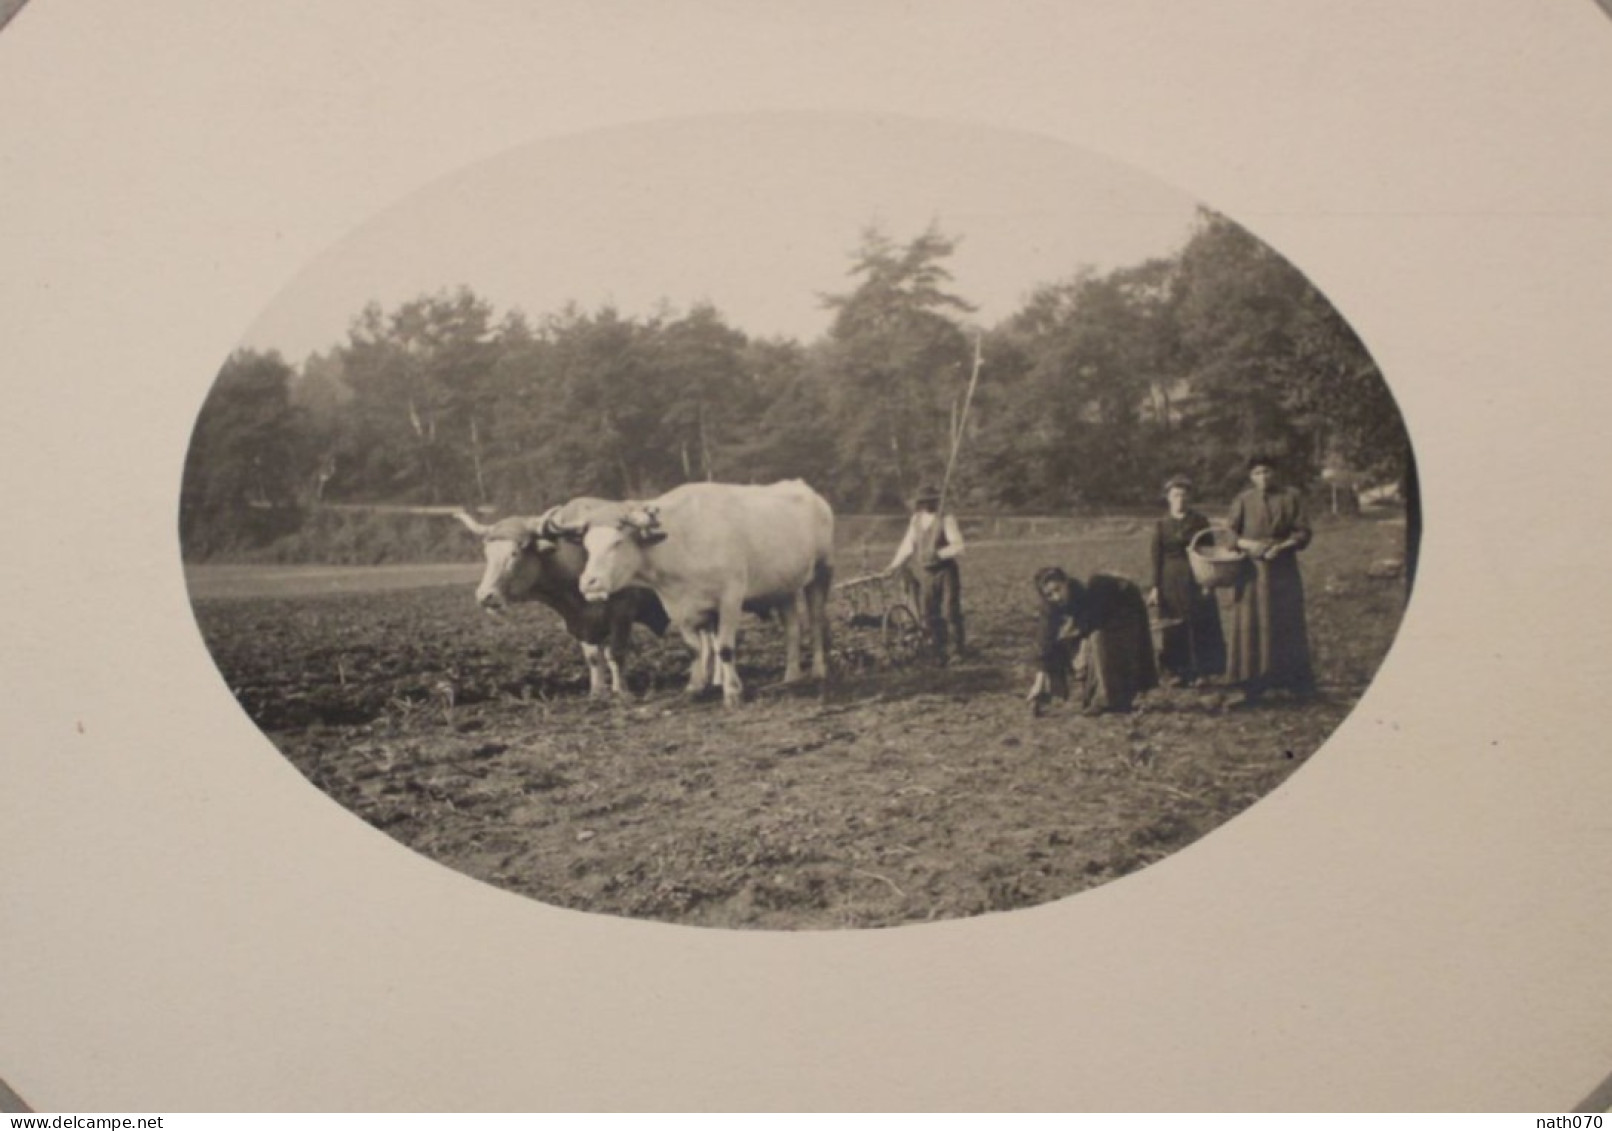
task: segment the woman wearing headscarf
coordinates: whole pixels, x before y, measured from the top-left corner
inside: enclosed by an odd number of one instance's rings
[[[1296,555],[1311,542],[1312,532],[1300,494],[1278,484],[1276,459],[1267,455],[1255,455],[1247,463],[1251,486],[1236,497],[1227,521],[1249,561],[1234,587],[1228,681],[1241,686],[1245,696],[1239,706],[1255,704],[1267,690],[1284,689],[1304,698],[1314,694],[1315,684],[1306,627],[1303,584]]]
[[[1141,590],[1131,580],[1111,574],[1095,573],[1083,585],[1055,566],[1038,571],[1033,581],[1043,604],[1039,636],[1040,670],[1027,698],[1038,706],[1053,696],[1068,698],[1069,677],[1078,647],[1084,642],[1086,657],[1082,713],[1094,716],[1105,711],[1129,712],[1138,694],[1156,687],[1158,681],[1146,606]]]
[[[1152,583],[1147,602],[1155,607],[1162,626],[1158,664],[1184,687],[1225,672],[1226,646],[1215,596],[1200,586],[1188,561],[1188,548],[1193,538],[1210,525],[1207,517],[1189,506],[1192,484],[1183,476],[1172,477],[1164,486],[1168,512],[1155,523],[1150,546]]]

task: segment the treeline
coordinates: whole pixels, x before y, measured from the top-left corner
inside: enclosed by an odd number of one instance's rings
[[[275,352],[239,351],[227,360],[200,413],[185,467],[180,520],[184,552],[193,559],[242,551],[293,535],[329,503],[490,504],[506,512],[534,512],[576,494],[645,498],[688,480],[755,482],[803,476],[847,513],[897,509],[920,483],[943,475],[977,346],[982,358],[978,390],[965,419],[950,495],[961,509],[1054,513],[1155,504],[1163,478],[1178,471],[1193,475],[1210,497],[1228,494],[1241,480],[1241,460],[1253,449],[1278,451],[1301,484],[1338,469],[1381,483],[1406,474],[1410,444],[1378,367],[1338,313],[1291,265],[1231,221],[1204,209],[1179,254],[1102,274],[1087,271],[1041,287],[999,325],[977,330],[946,266],[957,242],[934,227],[904,245],[873,228],[862,234],[845,292],[821,297],[833,320],[817,341],[748,337],[709,305],[638,318],[571,307],[534,320],[515,310],[501,315],[468,289],[419,298],[389,312],[372,305],[353,320],[346,341],[294,368]]]

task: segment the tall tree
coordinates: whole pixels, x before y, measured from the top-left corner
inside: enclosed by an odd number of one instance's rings
[[[861,281],[848,293],[822,297],[834,316],[827,338],[833,377],[828,388],[829,411],[839,435],[836,494],[856,505],[878,508],[900,502],[925,478],[938,476],[948,455],[952,412],[971,354],[969,341],[955,317],[973,311],[972,305],[946,288],[952,279],[944,264],[957,245],[934,225],[905,245],[898,245],[876,227],[866,228],[849,273]]]
[[[305,451],[302,413],[292,405],[289,392],[293,371],[277,352],[239,351],[228,357],[201,408],[188,449],[181,488],[180,525],[182,544],[188,553],[205,554],[251,537],[255,526],[251,511],[294,507]]]
[[[750,407],[729,451],[734,481],[763,483],[799,477],[831,495],[835,474],[836,431],[829,417],[825,352],[821,346],[805,347],[792,340],[778,339],[748,341],[742,360],[749,389],[746,402]]]
[[[745,376],[746,336],[727,325],[711,305],[699,305],[684,317],[658,325],[650,341],[652,378],[661,386],[663,409],[658,422],[659,441],[675,459],[681,481],[731,479],[738,469],[734,458],[746,419],[755,412],[751,387]]]
[[[500,482],[518,478],[525,496],[539,502],[583,493],[632,498],[657,489],[670,473],[667,459],[658,442],[664,389],[654,380],[648,343],[652,329],[607,307],[590,314],[571,306],[544,319],[531,342],[508,356],[500,370],[496,419],[492,435]]]
[[[302,493],[309,503],[317,505],[324,501],[327,487],[345,462],[351,462],[352,441],[349,436],[347,407],[353,399],[353,392],[344,379],[339,350],[327,354],[313,353],[305,360],[300,372],[293,379],[290,389],[291,403],[301,411],[310,465],[306,470]]]
[[[510,346],[496,366],[491,384],[495,426],[491,432],[489,476],[502,503],[518,497],[531,506],[578,493],[641,498],[689,480],[741,478],[749,426],[760,410],[744,367],[748,340],[707,305],[680,316],[666,309],[647,320],[624,317],[610,306],[588,314],[572,306],[545,319],[533,337]]]
[[[1190,401],[1183,407],[1189,424],[1199,433],[1201,470],[1226,474],[1252,448],[1270,448],[1284,454],[1299,481],[1308,481],[1334,455],[1365,471],[1397,476],[1407,464],[1409,447],[1398,409],[1377,365],[1337,310],[1291,263],[1229,219],[1203,209],[1197,230],[1181,256],[1179,308],[1181,346],[1190,384]]]
[[[359,463],[342,481],[349,491],[380,497],[441,503],[485,496],[485,485],[478,482],[476,452],[485,382],[496,361],[500,347],[491,306],[463,287],[454,293],[417,298],[387,315],[372,303],[355,321],[340,355],[344,377],[354,393],[352,416]]]
[[[1032,438],[1041,453],[1041,487],[1066,504],[1132,502],[1145,493],[1155,471],[1142,414],[1161,384],[1167,384],[1163,294],[1164,274],[1159,266],[1100,275],[1085,271],[1068,282],[1038,289],[1010,327],[1028,366],[1025,394],[1039,409],[1040,424]]]
[[[1034,366],[1024,337],[1015,331],[1011,318],[982,337],[982,376],[972,416],[976,423],[959,454],[959,503],[1014,510],[1042,508],[1053,496],[1044,482],[1047,453],[1057,442],[1042,399],[1032,392],[1030,375]]]

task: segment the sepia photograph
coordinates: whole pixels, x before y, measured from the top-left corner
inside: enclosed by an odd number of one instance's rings
[[[6,711],[0,712],[0,1111],[181,1128],[184,1113],[709,1111],[1479,1113],[1536,1128],[1612,1110],[1612,856],[1604,683],[1605,448],[1612,12],[1596,1],[1055,0],[733,4],[722,0],[293,0],[0,3],[0,315],[9,410],[0,416],[0,471],[18,515],[4,563]]]
[[[1419,522],[1411,444],[1388,384],[1365,345],[1304,274],[1231,218],[1115,163],[1041,138],[888,117],[775,114],[669,122],[530,147],[447,179],[367,225],[297,277],[225,361],[196,421],[177,518],[198,625],[232,695],[312,785],[400,843],[467,875],[564,908],[708,927],[787,929],[886,927],[1011,910],[1060,898],[1146,867],[1233,817],[1302,767],[1359,700],[1390,647],[1410,592]]]

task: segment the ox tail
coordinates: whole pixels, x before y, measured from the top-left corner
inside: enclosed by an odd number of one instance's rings
[[[814,565],[812,577],[807,585],[821,593],[826,594],[831,591],[834,568],[832,560],[826,556],[818,558]]]
[[[811,580],[808,584],[808,605],[814,615],[811,630],[820,636],[825,654],[831,654],[832,648],[831,618],[828,613],[828,603],[832,588],[834,569],[832,558],[823,554],[815,563]]]

